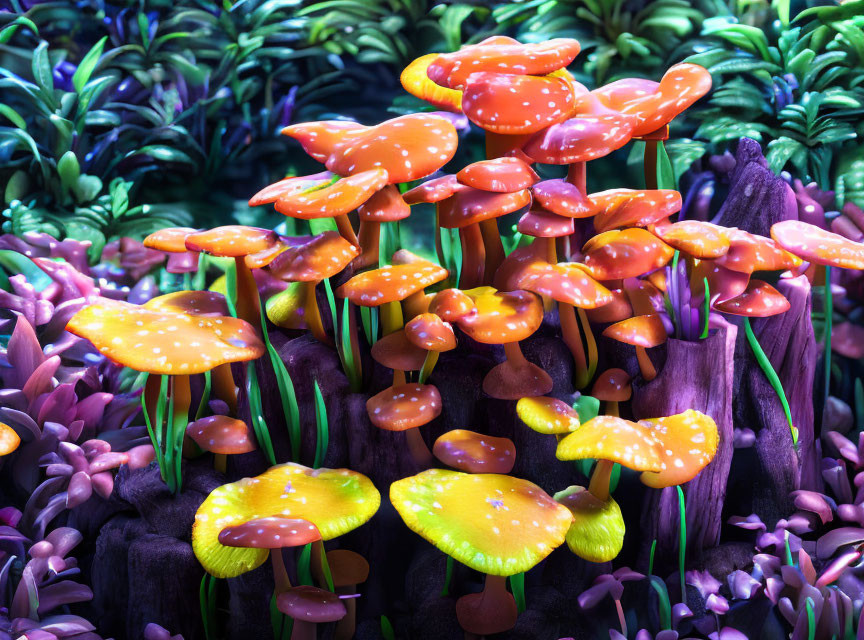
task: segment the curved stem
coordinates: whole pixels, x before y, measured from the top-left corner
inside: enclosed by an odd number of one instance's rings
[[[236,283],[236,307],[237,317],[247,321],[257,330],[260,324],[260,300],[256,284],[250,268],[245,264],[245,257],[235,257]]]
[[[168,475],[173,478],[173,491],[179,494],[181,486],[182,445],[188,420],[191,403],[191,395],[190,380],[188,375],[177,375],[172,378],[171,391],[171,413],[168,427],[169,431],[166,440],[166,461],[168,468]]]
[[[574,382],[577,389],[583,389],[588,383],[590,379],[579,325],[576,319],[574,306],[559,302],[558,307],[563,340],[570,350],[575,362]]]
[[[334,633],[334,640],[350,640],[355,637],[356,629],[356,597],[350,597],[342,600],[343,604],[346,609],[346,615],[336,623],[336,627]],[[356,593],[357,585],[348,585],[337,590],[344,595],[352,595]]]
[[[587,197],[587,174],[586,161],[570,164],[568,167],[567,182],[577,187],[583,195]]]
[[[611,478],[614,465],[612,461],[600,459],[597,463],[591,477],[588,490],[593,496],[605,502],[609,497],[609,491]]]
[[[418,383],[425,384],[432,372],[439,358],[439,351],[428,351],[419,375]]]
[[[586,313],[584,309],[578,308],[578,314],[584,335],[587,348],[588,374],[588,381],[590,381],[595,375],[599,359],[597,345]]]
[[[480,286],[483,282],[485,262],[485,250],[479,225],[475,223],[459,229],[462,252],[462,267],[459,285],[460,289],[470,289]]]
[[[406,297],[402,302],[403,319],[409,321],[418,315],[428,312],[429,302],[430,304],[432,293],[428,297],[424,290],[420,290]]]
[[[316,623],[306,621],[294,617],[293,622],[291,640],[317,640],[317,627]]]
[[[230,415],[235,417],[237,406],[237,391],[230,364],[223,364],[216,367],[211,371],[212,392],[212,396],[223,401],[228,405]]]
[[[491,283],[497,270],[505,258],[505,254],[500,234],[497,223],[497,219],[491,218],[478,222],[483,241],[485,252],[484,275],[484,283],[487,284]]]
[[[291,583],[284,563],[283,552],[282,548],[270,549],[270,557],[274,576],[275,592],[277,596],[291,588]]]
[[[382,335],[385,336],[400,330],[404,325],[401,303],[398,301],[393,301],[382,304],[380,308],[380,315],[382,330]]]
[[[622,635],[626,638],[628,634],[628,630],[626,620],[621,602],[619,599],[615,599],[616,610]]]
[[[338,230],[341,236],[352,244],[359,247],[360,244],[347,215],[343,214],[334,218]]]
[[[326,334],[318,305],[316,293],[316,282],[303,282],[301,285],[301,294],[303,298],[304,319],[312,334],[318,341],[328,345],[332,344],[330,337]]]
[[[419,467],[424,468],[430,468],[433,462],[433,456],[425,442],[418,428],[413,428],[405,430],[406,440],[412,458]]]
[[[522,351],[519,342],[512,342],[503,344],[506,358],[510,363],[517,367],[526,366],[529,364]]]
[[[370,267],[376,267],[379,263],[379,254],[381,226],[379,222],[370,220],[361,220],[359,225],[358,240],[361,250],[361,254],[353,261],[352,265],[355,271]]]
[[[406,384],[406,376],[404,371],[400,370],[393,370],[393,387],[400,386]]]
[[[656,369],[649,357],[645,348],[640,346],[636,346],[636,354],[642,376],[645,381],[650,381],[657,377]]]

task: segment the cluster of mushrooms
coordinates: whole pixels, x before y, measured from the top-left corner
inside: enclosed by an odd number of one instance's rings
[[[483,593],[465,595],[457,603],[458,620],[467,633],[483,636],[512,628],[518,611],[504,578],[529,570],[565,541],[574,553],[594,563],[612,560],[622,548],[625,522],[610,490],[615,464],[636,470],[649,488],[673,487],[688,482],[711,462],[719,443],[713,418],[696,411],[635,422],[618,417],[618,402],[630,399],[630,377],[620,368],[599,373],[595,327],[604,326],[602,334],[634,347],[644,381],[657,375],[649,352],[671,333],[663,297],[681,284],[664,269],[677,254],[691,289],[679,313],[696,317],[707,303],[714,312],[760,318],[784,312],[790,304],[769,282],[750,277],[757,271],[816,277],[819,265],[864,269],[864,245],[797,220],[776,224],[768,238],[695,220],[672,221],[683,204],[678,191],[657,188],[657,145],[667,138],[671,120],[710,90],[710,74],[695,64],[675,64],[659,82],[625,78],[589,92],[565,70],[581,49],[572,38],[527,45],[500,35],[449,54],[431,54],[415,60],[402,74],[404,89],[442,111],[404,115],[370,127],[343,120],[292,125],[282,131],[327,168],[319,174],[281,179],[252,197],[250,206],[273,204],[277,212],[298,220],[332,220],[329,229],[310,237],[288,238],[266,229],[230,225],[209,230],[169,228],[149,236],[145,245],[169,254],[168,271],[196,271],[201,254],[232,260],[227,281],[209,291],[182,291],[157,297],[141,306],[97,298],[70,319],[68,330],[91,341],[107,358],[148,375],[144,393],[157,458],[167,483],[179,483],[178,446],[189,440],[215,456],[213,464],[224,471],[224,456],[248,452],[262,444],[237,414],[237,389],[230,365],[264,356],[263,325],[306,330],[323,344],[335,343],[316,296],[318,285],[337,275],[344,281],[334,293],[348,308],[352,351],[370,348],[373,359],[393,371],[392,385],[367,400],[368,417],[376,428],[403,432],[413,458],[425,471],[392,483],[388,496],[407,526],[454,559],[488,575]],[[295,620],[292,638],[315,638],[314,624],[337,621],[337,639],[353,635],[353,596],[370,569],[356,552],[324,550],[322,544],[368,522],[380,505],[380,494],[367,477],[347,469],[313,469],[289,462],[216,489],[199,508],[193,533],[193,550],[213,577],[234,577],[272,559],[277,608]],[[571,486],[552,496],[530,482],[510,476],[517,453],[513,441],[460,429],[445,434],[429,449],[420,429],[441,414],[443,398],[428,379],[440,355],[466,336],[479,343],[502,346],[506,359],[487,373],[482,389],[493,398],[516,401],[518,414],[528,427],[557,438],[558,460],[596,460],[588,487]],[[556,306],[563,340],[575,359],[574,385],[606,403],[602,415],[548,396],[554,383],[545,371],[525,358],[520,347]],[[644,141],[646,188],[587,193],[586,164],[632,142]],[[421,202],[434,204],[437,261],[403,249],[383,256],[385,225],[405,219]],[[487,158],[446,176],[439,173],[455,154],[459,137],[449,114],[462,114],[485,131]],[[291,586],[282,554],[311,542],[319,586]],[[204,416],[190,404],[190,377],[207,372],[212,396],[224,402],[225,415]],[[507,254],[499,232],[499,218],[523,210],[517,231],[533,239]],[[442,233],[458,230],[462,261],[457,275],[444,268]],[[367,345],[356,325],[360,308],[376,308],[382,335]],[[540,180],[535,165],[566,165],[565,178]],[[171,416],[157,414],[159,396],[174,398]],[[410,189],[408,184],[440,174]]]

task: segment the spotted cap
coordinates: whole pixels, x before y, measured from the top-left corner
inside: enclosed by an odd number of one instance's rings
[[[519,399],[516,406],[517,414],[524,423],[533,430],[543,434],[568,434],[579,428],[580,422],[578,413],[568,404],[560,400],[549,397],[525,397]]]
[[[516,448],[513,442],[508,438],[491,436],[464,429],[455,429],[442,435],[434,442],[433,453],[436,458],[446,465],[465,472],[474,473],[495,473],[506,474],[511,471],[515,463]]]

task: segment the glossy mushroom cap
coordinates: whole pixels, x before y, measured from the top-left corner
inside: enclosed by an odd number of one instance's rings
[[[278,595],[276,601],[278,610],[288,616],[299,621],[314,623],[321,623],[334,622],[342,619],[347,613],[345,606],[339,596],[330,592],[313,586],[301,585],[290,589]]]
[[[392,184],[384,187],[358,208],[358,216],[361,221],[386,222],[393,222],[407,218],[410,214],[410,207],[404,200],[398,188]]]
[[[145,247],[169,253],[184,253],[188,251],[185,245],[185,240],[187,236],[198,231],[197,229],[185,227],[171,227],[164,228],[148,235],[143,241]]]
[[[614,189],[591,194],[587,197],[595,212],[594,225],[598,233],[622,227],[644,227],[663,220],[676,213],[682,208],[682,198],[678,191],[668,189],[656,190]]]
[[[752,279],[743,293],[736,297],[720,302],[715,302],[713,308],[718,311],[730,314],[751,317],[769,317],[783,313],[791,307],[790,303],[781,293],[768,283],[760,280]]]
[[[303,244],[289,248],[276,257],[270,265],[271,273],[278,278],[289,281],[319,282],[340,272],[355,258],[359,255],[359,248],[346,240],[336,231],[326,231],[311,238]]]
[[[596,213],[592,204],[579,188],[563,179],[552,179],[539,182],[533,186],[532,191],[535,201],[543,208],[562,216],[574,218],[584,218],[592,216]]]
[[[228,547],[263,549],[276,549],[298,547],[320,540],[321,536],[316,526],[307,520],[274,516],[250,520],[238,525],[226,527],[219,533],[218,538],[219,543]]]
[[[0,456],[8,455],[15,451],[19,446],[21,441],[20,437],[14,429],[5,423],[0,422]]]
[[[474,302],[474,309],[468,314],[456,320],[460,328],[474,340],[487,344],[501,344],[520,341],[532,335],[539,327],[542,321],[542,304],[535,294],[525,291],[499,292],[491,287],[480,287],[463,292]]]
[[[529,427],[536,432],[550,435],[571,433],[580,427],[579,414],[569,405],[562,401],[551,397],[523,397],[517,403],[516,408],[518,417]]]
[[[406,339],[415,346],[427,351],[449,351],[455,348],[457,343],[452,326],[433,313],[425,313],[415,317],[405,325]]]
[[[726,254],[717,259],[714,263],[729,270],[749,274],[755,271],[780,271],[789,269],[799,266],[802,262],[800,258],[782,248],[780,244],[771,239],[753,234],[735,228],[728,231],[730,247]]]
[[[560,460],[599,459],[608,460],[638,471],[647,471],[658,472],[663,470],[664,458],[657,441],[651,433],[638,425],[618,417],[601,415],[590,420],[568,435],[559,442],[555,456]]]
[[[659,443],[659,449],[662,459],[662,470],[658,472],[646,469],[640,480],[649,487],[661,488],[684,484],[690,481],[713,459],[719,444],[719,435],[715,421],[709,416],[694,410],[690,410],[671,416],[639,421],[639,425],[650,432]]]
[[[433,455],[444,464],[459,470],[471,473],[495,473],[506,474],[511,471],[515,463],[516,450],[513,441],[507,438],[490,436],[461,428],[445,433],[436,440],[433,447]]]
[[[278,234],[271,230],[239,225],[229,225],[188,234],[185,240],[185,246],[187,250],[207,253],[218,257],[243,257],[262,252],[269,251],[280,244]]]
[[[538,181],[539,177],[529,165],[519,158],[511,157],[503,157],[473,163],[460,170],[456,175],[458,182],[464,185],[485,191],[496,192],[512,192],[528,188]]]
[[[380,495],[370,480],[362,474],[346,469],[311,469],[295,463],[288,463],[272,467],[261,475],[221,486],[211,492],[198,509],[192,531],[192,547],[197,558],[207,572],[218,578],[234,577],[258,567],[267,560],[268,550],[225,546],[219,542],[218,536],[223,529],[253,520],[274,516],[307,520],[317,527],[323,540],[329,540],[342,535],[362,525],[372,517],[380,505]]]
[[[523,147],[523,152],[532,160],[539,163],[563,165],[584,162],[603,157],[627,144],[630,140],[635,122],[634,118],[626,114],[608,110],[603,113],[581,113],[577,103],[572,117],[542,130],[532,136]]]
[[[631,379],[627,372],[619,368],[611,368],[600,374],[594,384],[591,391],[591,395],[599,400],[609,402],[625,402],[630,399],[632,392],[630,383]]]
[[[430,53],[415,59],[403,70],[400,76],[400,81],[404,89],[412,95],[426,101],[443,110],[460,113],[461,111],[462,94],[460,90],[450,89],[437,84],[431,80],[427,74],[428,66],[439,57],[439,53]]]
[[[273,203],[283,195],[299,193],[322,187],[333,181],[334,176],[333,172],[326,171],[306,176],[289,177],[267,186],[252,197],[248,203],[250,207]]]
[[[368,200],[375,193],[388,184],[389,177],[386,170],[379,168],[372,168],[340,179],[325,187],[308,191],[292,192],[281,195],[275,202],[275,208],[279,213],[294,218],[306,220],[335,217],[349,213]]]
[[[228,316],[229,312],[224,295],[211,291],[177,291],[152,298],[142,305],[146,309],[158,312],[181,313],[194,316],[213,317]]]
[[[406,330],[402,329],[382,337],[371,346],[371,354],[374,360],[388,368],[400,371],[417,371],[423,366],[426,356],[426,351],[421,347],[412,343],[407,336]]]
[[[529,205],[531,198],[530,192],[526,189],[505,193],[491,192],[460,185],[449,198],[442,201],[439,205],[439,223],[442,228],[462,228],[481,221],[500,217]]]
[[[572,218],[559,215],[541,208],[532,208],[521,217],[517,225],[517,231],[525,235],[534,237],[555,238],[567,236],[573,233],[576,227]]]
[[[864,269],[864,244],[850,240],[838,234],[824,230],[814,225],[795,220],[787,220],[773,224],[771,231],[772,238],[787,251],[810,263],[856,270]]]
[[[309,156],[322,163],[326,163],[330,156],[337,147],[350,140],[365,134],[370,128],[356,122],[341,120],[333,120],[329,121],[319,121],[293,124],[282,129],[281,133],[298,141]]]
[[[258,449],[251,431],[244,421],[221,415],[215,415],[200,419],[189,424],[186,429],[186,434],[202,449],[211,453],[231,455],[247,453]]]
[[[366,405],[368,414],[371,421],[376,427],[391,431],[401,431],[425,425],[439,416],[442,410],[442,402],[440,394],[435,386],[426,384],[410,383],[386,389],[368,400]]]
[[[673,224],[662,225],[658,224],[652,231],[666,243],[675,249],[701,260],[719,258],[728,252],[731,246],[728,230],[724,227],[696,220],[684,220]]]
[[[648,315],[635,316],[611,325],[604,330],[602,335],[626,344],[647,348],[658,346],[666,342],[667,334],[661,318],[657,313]]]
[[[535,485],[525,480],[498,474],[470,474],[438,469],[429,469],[419,474],[396,481],[390,487],[390,500],[408,527],[445,553],[471,568],[490,575],[507,576],[529,570],[562,543],[572,520],[570,512]]]
[[[437,315],[444,321],[454,323],[464,316],[472,312],[475,308],[474,300],[461,290],[452,288],[443,290],[436,294],[430,303],[429,308],[429,312]]]
[[[370,567],[368,562],[358,553],[345,549],[336,549],[328,552],[326,556],[334,586],[336,588],[348,587],[364,583],[368,578]]]
[[[588,274],[583,266],[576,263],[562,263],[554,264],[542,263],[528,266],[520,275],[511,279],[512,285],[578,308],[593,309],[611,303],[613,298],[611,292]]]
[[[623,547],[625,528],[622,512],[616,501],[610,496],[605,500],[600,500],[583,487],[575,485],[555,494],[554,498],[571,511],[574,521],[567,533],[566,538],[567,545],[574,554],[588,561],[597,563],[608,562],[617,557]]]
[[[639,276],[666,265],[674,255],[674,250],[645,229],[637,228],[608,231],[593,237],[583,247],[585,265],[589,267],[593,276],[599,280],[620,279]]]
[[[265,348],[252,326],[243,320],[231,317],[205,317],[155,311],[137,305],[102,298],[78,311],[68,322],[65,330],[89,341],[104,355],[113,361],[138,371],[164,375],[188,375],[208,371],[222,364],[253,360],[263,356]]]
[[[448,271],[436,264],[419,258],[418,261],[387,266],[357,274],[337,289],[337,296],[348,298],[353,304],[361,306],[379,306],[386,303],[399,301],[447,278]]]
[[[276,325],[287,329],[304,330],[308,328],[305,316],[306,293],[303,288],[304,284],[297,282],[290,282],[286,288],[268,298],[265,304],[267,318]]]
[[[456,175],[451,174],[430,180],[402,194],[403,199],[407,204],[412,205],[422,203],[436,203],[448,198],[458,191],[462,189],[463,185],[458,182]]]
[[[611,289],[610,291],[612,298],[611,302],[599,308],[586,310],[586,315],[591,322],[601,324],[619,322],[635,315],[628,296],[622,289]]]

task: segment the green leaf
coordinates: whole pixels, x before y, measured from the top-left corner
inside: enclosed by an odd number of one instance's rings
[[[175,162],[193,165],[196,163],[184,152],[169,146],[163,145],[147,145],[139,149],[129,153],[127,157],[138,155],[148,155],[155,160],[166,162]]]
[[[43,40],[36,48],[33,53],[31,66],[34,79],[39,87],[44,91],[48,93],[52,92],[54,88],[53,80],[52,69],[48,54],[48,42]]]
[[[77,181],[73,184],[72,189],[77,202],[82,203],[86,203],[92,201],[98,196],[102,189],[102,182],[100,177],[84,174],[78,177]]]
[[[24,119],[11,107],[5,104],[0,103],[0,113],[12,122],[17,127],[26,131],[27,125]]]
[[[16,200],[22,200],[27,194],[29,186],[29,177],[26,171],[22,170],[16,170],[12,175],[6,185],[4,195],[5,204],[8,204]]]
[[[7,43],[17,31],[20,26],[26,27],[32,30],[37,37],[39,34],[38,28],[35,23],[25,16],[19,16],[14,20],[0,29],[0,45]]]
[[[84,57],[78,66],[73,76],[72,81],[76,92],[80,93],[90,78],[100,58],[108,37],[104,35],[90,50]]]
[[[769,167],[775,174],[779,174],[795,153],[800,152],[803,148],[800,142],[784,136],[774,140],[769,143],[766,155],[766,159]]]
[[[326,455],[329,444],[329,428],[327,410],[317,379],[314,384],[315,420],[316,418],[316,444],[313,468],[320,468]]]
[[[61,184],[64,190],[71,190],[77,181],[80,175],[80,167],[75,153],[71,151],[66,151],[61,157],[57,164],[57,170],[61,180]]]

